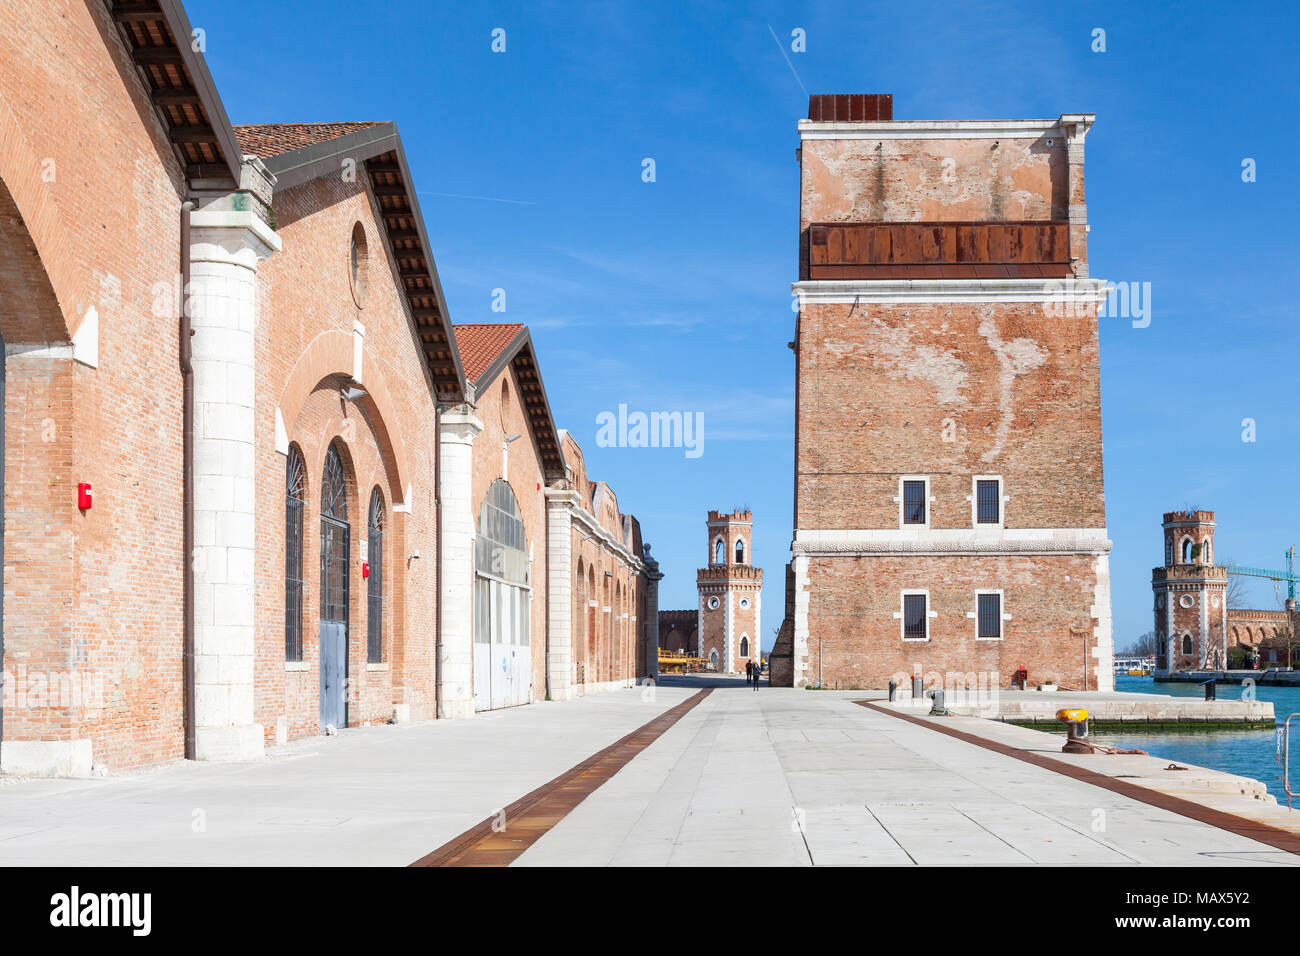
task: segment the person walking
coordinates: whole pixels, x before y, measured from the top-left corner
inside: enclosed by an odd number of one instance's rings
[[[757,691],[760,682],[762,670],[762,665],[761,661],[755,663],[753,673],[753,682],[754,690]]]
[[[752,683],[754,672],[754,666],[752,660],[747,660],[745,669],[747,684]]]

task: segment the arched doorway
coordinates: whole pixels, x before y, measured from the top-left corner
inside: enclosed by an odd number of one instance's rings
[[[531,690],[532,660],[530,635],[531,597],[527,538],[517,500],[507,481],[497,479],[490,487],[480,510],[476,538],[474,596],[474,698],[476,711],[529,703]]]
[[[366,562],[368,566],[367,589],[367,646],[369,663],[381,663],[385,660],[384,643],[384,538],[385,516],[383,495],[377,486],[372,491],[369,510]]]
[[[347,484],[337,442],[332,442],[326,454],[321,485],[321,571],[320,600],[321,608],[319,633],[320,653],[320,724],[323,729],[329,726],[340,728],[347,726],[346,689],[348,670],[349,577],[350,529],[348,517]]]

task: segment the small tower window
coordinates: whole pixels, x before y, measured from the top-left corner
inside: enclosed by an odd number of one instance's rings
[[[714,564],[720,565],[724,563],[725,557],[725,549],[723,540],[720,537],[715,544]]]
[[[1183,540],[1182,551],[1182,561],[1184,564],[1188,564],[1192,563],[1192,553],[1193,545],[1190,537]]]
[[[1182,653],[1185,655],[1189,655],[1193,654],[1193,643],[1190,634],[1186,634],[1183,636],[1182,647]]]
[[[742,636],[740,644],[740,657],[750,657],[749,641],[748,636]]]
[[[1167,567],[1173,565],[1173,544],[1172,537],[1167,537],[1165,544],[1165,566]]]
[[[744,564],[745,560],[745,549],[744,540],[738,539],[735,546],[735,564]]]

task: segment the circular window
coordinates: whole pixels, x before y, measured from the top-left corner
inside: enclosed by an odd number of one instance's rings
[[[1179,602],[1180,606],[1184,608],[1190,608],[1194,605],[1195,601],[1194,597],[1189,594],[1185,594],[1180,597]]]
[[[748,598],[742,598],[740,601],[740,607],[743,609],[748,609],[750,606],[750,602]]]
[[[363,308],[367,282],[368,249],[364,227],[358,221],[353,228],[350,244],[349,259],[349,279],[352,296],[357,307]]]
[[[707,606],[708,604],[709,609],[716,610],[719,606],[720,603],[718,597],[712,597],[708,599]]]

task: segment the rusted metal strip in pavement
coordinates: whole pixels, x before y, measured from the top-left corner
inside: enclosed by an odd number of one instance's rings
[[[868,701],[854,701],[865,708],[910,722],[949,736],[1122,795],[1142,803],[1172,812],[1287,852],[1300,854],[1300,835],[1266,823],[1208,807],[1189,800],[1158,791],[1035,753],[1017,748],[883,707]]]
[[[506,807],[502,813],[488,818],[412,864],[417,867],[478,866],[505,866],[510,864],[592,793],[708,696],[713,689],[704,689]],[[504,816],[504,829],[494,833],[493,824]]]

